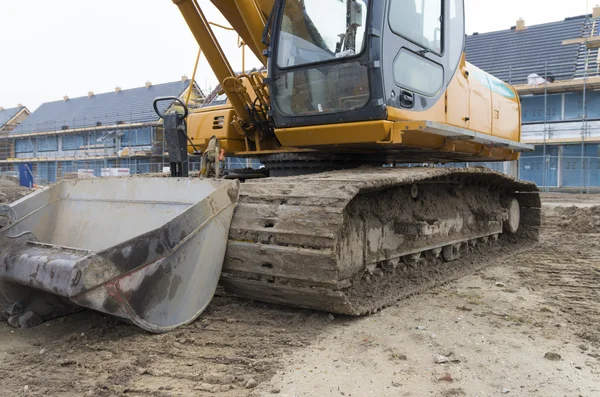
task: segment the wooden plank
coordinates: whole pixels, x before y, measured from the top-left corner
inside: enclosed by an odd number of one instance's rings
[[[587,48],[590,49],[600,48],[600,37],[596,36],[597,37],[592,37],[587,39],[586,44]]]
[[[584,42],[585,42],[585,38],[582,38],[581,37],[577,38],[567,39],[562,41],[562,45],[567,45],[580,44]]]
[[[532,139],[528,139],[527,142],[531,144],[543,144],[544,142],[548,144],[552,143],[561,144],[580,144],[582,140],[581,138],[570,137],[572,138],[562,138],[546,139],[546,142],[542,139],[538,139],[534,140]],[[583,139],[587,143],[600,143],[600,137],[590,137]]]
[[[581,44],[585,43],[588,49],[600,48],[600,37],[596,36],[595,37],[583,38],[584,37],[575,38],[564,40],[562,41],[562,45],[566,45]]]
[[[600,76],[593,76],[586,79],[581,78],[561,81],[551,83],[536,85],[523,84],[514,86],[515,90],[521,95],[530,94],[543,94],[544,92],[553,93],[576,91],[582,91],[584,86],[584,80],[587,90],[596,89],[600,88]]]

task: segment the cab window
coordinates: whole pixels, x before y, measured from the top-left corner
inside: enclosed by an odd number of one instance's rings
[[[389,21],[391,29],[397,34],[430,51],[440,54],[443,52],[442,30],[443,0],[391,0],[389,16]]]

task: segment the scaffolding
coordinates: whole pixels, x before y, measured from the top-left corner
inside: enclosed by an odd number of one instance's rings
[[[125,115],[120,115],[118,124],[104,125],[105,120],[55,120],[50,124],[36,125],[31,129],[45,131],[20,134],[6,134],[0,138],[0,174],[18,176],[21,169],[25,169],[32,174],[36,185],[42,186],[65,179],[70,179],[85,176],[99,177],[108,175],[109,170],[122,170],[126,175],[168,172],[170,164],[162,124],[157,121],[140,121],[151,119],[147,111]],[[255,160],[227,158],[225,168],[230,169],[253,167],[260,167],[259,163]],[[193,174],[201,169],[201,155],[190,155],[189,160],[189,169]],[[93,127],[82,127],[86,125],[93,125]]]
[[[536,122],[524,123],[524,129],[535,133],[533,137],[526,137],[525,142],[541,146],[542,151],[541,156],[523,156],[519,162],[519,177],[531,180],[534,176],[527,172],[533,164],[538,164],[542,159],[541,182],[536,180],[543,191],[558,190],[578,191],[583,194],[600,191],[600,148],[594,156],[586,152],[586,145],[593,148],[595,144],[600,143],[600,124],[598,114],[591,121],[588,109],[591,93],[600,90],[600,42],[599,19],[587,15],[582,26],[581,37],[563,41],[562,45],[579,45],[575,63],[553,63],[546,61],[537,67],[543,77],[543,84],[522,84],[523,72],[531,71],[531,65],[527,69],[510,66],[508,70],[502,72],[509,74],[508,83],[513,84],[524,102],[528,95],[543,96],[543,119]],[[580,115],[570,120],[565,120],[565,97],[563,96],[561,121],[550,120],[551,113],[550,98],[556,94],[571,94],[581,92]],[[550,153],[550,148],[569,146],[580,144],[579,157]],[[577,179],[571,171],[573,167],[577,167],[580,175]],[[565,174],[569,174],[570,180],[564,182]],[[578,137],[574,138],[574,130],[578,131]],[[534,127],[542,125],[541,131]],[[541,132],[542,137],[534,136]],[[579,183],[572,183],[575,178]]]

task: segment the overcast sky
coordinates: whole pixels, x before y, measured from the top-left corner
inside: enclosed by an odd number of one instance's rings
[[[178,80],[184,74],[191,76],[198,47],[177,7],[169,0],[38,0],[18,1],[0,0],[0,106],[7,108],[22,103],[34,110],[43,102],[59,100],[65,95],[72,97],[85,96],[89,90],[97,93],[111,91],[118,85],[124,89],[142,86],[147,81],[160,83]],[[467,33],[492,31],[511,28],[519,17],[523,17],[528,25],[560,20],[567,17],[585,14],[589,0],[465,0]],[[237,46],[237,34],[216,29],[216,32],[234,68],[241,69],[241,56]],[[202,59],[196,79],[200,86],[206,89],[216,84],[216,80],[206,62]],[[198,0],[211,21],[225,23],[224,19],[208,0]],[[255,66],[258,62],[249,55],[246,66]],[[596,4],[593,0],[589,2],[589,9]]]

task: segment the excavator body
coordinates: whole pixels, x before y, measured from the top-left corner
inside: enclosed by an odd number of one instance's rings
[[[521,143],[520,100],[514,88],[466,62],[464,51],[464,0],[211,0],[266,69],[235,74],[197,0],[174,0],[222,87],[203,107],[182,115],[164,117],[169,149],[174,184],[213,184],[208,179],[188,180],[185,152],[216,152],[203,158],[217,164],[203,164],[203,169],[219,169],[218,148],[228,156],[257,157],[268,172],[269,178],[247,180],[226,195],[201,200],[192,189],[176,189],[181,201],[230,212],[217,223],[229,231],[222,244],[205,244],[206,235],[181,248],[185,263],[161,262],[162,273],[143,273],[151,261],[126,261],[123,269],[113,262],[111,275],[79,288],[78,270],[96,275],[98,268],[81,265],[83,258],[106,258],[107,251],[131,242],[113,241],[114,246],[76,246],[35,228],[36,210],[17,213],[1,233],[0,261],[0,291],[13,291],[25,286],[69,299],[74,303],[120,316],[156,333],[193,320],[202,310],[192,310],[194,315],[163,322],[190,299],[212,296],[217,280],[201,285],[203,271],[213,275],[216,267],[202,271],[203,257],[223,258],[220,281],[230,292],[253,299],[351,315],[369,314],[412,294],[470,272],[489,255],[501,254],[504,244],[524,244],[537,239],[541,215],[537,186],[484,168],[446,168],[433,165],[454,162],[514,161],[532,146]],[[51,272],[65,262],[49,261],[46,251],[73,249],[78,259],[68,259],[68,277],[53,281]],[[69,214],[70,205],[56,204],[63,210],[46,222],[64,222],[65,229],[92,227]],[[142,187],[144,179],[119,181],[119,189],[144,192],[153,198],[156,181]],[[182,286],[170,281],[168,295],[153,296],[151,285],[165,286],[174,273],[195,274]],[[84,203],[112,182],[99,182],[74,197]],[[148,237],[155,247],[159,237],[145,227],[131,232],[132,241]],[[111,292],[122,303],[112,312],[101,303]],[[45,277],[39,277],[31,258],[44,255]],[[12,298],[4,294],[8,304],[28,307],[25,298]],[[60,188],[59,203],[70,199],[64,181]],[[116,198],[115,207],[140,204]],[[176,219],[198,216],[188,211],[179,213]],[[92,290],[104,296],[90,304]],[[131,311],[142,300],[147,311]],[[38,201],[33,195],[14,207]],[[206,222],[201,219],[188,219],[192,227]],[[155,306],[161,315],[147,319]],[[162,201],[159,207],[168,212],[170,204]],[[129,281],[140,270],[137,284]],[[158,210],[148,209],[148,217]]]
[[[223,86],[223,93],[230,97],[242,98],[247,115],[231,106],[207,107],[189,115],[189,134],[197,145],[204,149],[211,135],[216,135],[228,150],[228,155],[269,159],[269,154],[307,151],[326,153],[330,158],[333,153],[352,153],[353,158],[364,157],[364,162],[387,163],[405,163],[503,161],[517,160],[520,151],[533,149],[521,142],[520,101],[514,88],[466,62],[464,54],[464,13],[462,0],[438,1],[392,0],[375,2],[362,0],[344,1],[289,0],[275,2],[275,8],[268,8],[270,34],[268,40],[254,51],[268,54],[264,66],[268,68],[268,74],[257,72],[235,76],[240,83],[236,89],[228,89],[231,79]],[[196,2],[192,0],[177,1],[202,48],[211,47],[210,36],[198,29],[194,16],[200,9],[186,10]],[[241,14],[233,12],[233,1],[213,1],[240,34],[246,31],[240,27]],[[262,140],[255,144],[254,132],[241,134],[233,121],[242,114],[241,125],[248,122],[258,129]],[[255,114],[269,113],[267,127]],[[256,9],[269,2],[255,1]],[[266,112],[261,107],[263,102],[269,104]]]

